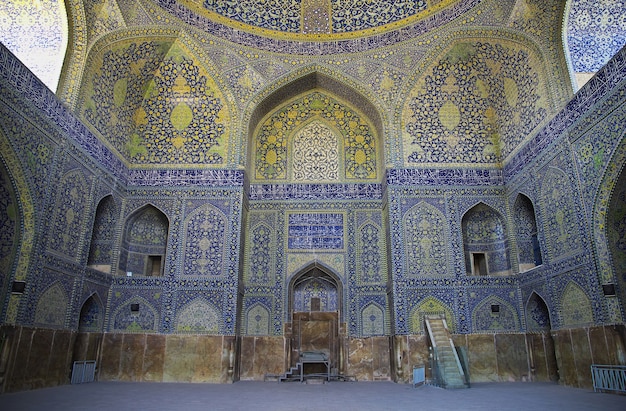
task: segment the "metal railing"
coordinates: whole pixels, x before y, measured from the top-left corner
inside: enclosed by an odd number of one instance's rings
[[[71,379],[71,384],[76,384],[92,382],[95,380],[96,361],[75,361],[73,364]]]
[[[611,391],[615,392],[626,393],[626,366],[600,365],[592,364],[591,369],[594,392],[605,391]]]

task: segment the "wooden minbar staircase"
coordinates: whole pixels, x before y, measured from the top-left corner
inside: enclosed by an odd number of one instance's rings
[[[425,318],[426,328],[432,344],[435,364],[433,367],[433,378],[436,384],[445,388],[469,388],[469,379],[464,370],[450,334],[444,315],[427,315]]]
[[[330,381],[331,377],[330,365],[330,361],[328,357],[324,352],[312,351],[305,352],[300,352],[297,364],[277,378],[279,382],[288,381],[293,381],[298,380],[302,382],[311,378],[322,378],[326,381]],[[325,371],[312,374],[305,374],[304,368],[305,364],[320,364]]]

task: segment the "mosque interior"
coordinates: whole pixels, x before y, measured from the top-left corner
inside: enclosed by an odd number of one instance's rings
[[[415,369],[424,368],[425,378],[451,388],[475,382],[554,381],[572,387],[591,387],[590,364],[626,365],[626,2],[621,0],[15,0],[0,4],[0,360],[0,393],[69,384],[74,361],[95,361],[98,381],[226,383],[277,378],[294,372],[328,373],[334,378],[412,383]],[[447,375],[446,357],[455,359],[462,379]]]

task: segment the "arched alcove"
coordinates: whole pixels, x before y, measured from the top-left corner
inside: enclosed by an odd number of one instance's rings
[[[104,318],[104,311],[102,303],[96,294],[92,294],[89,298],[86,299],[81,308],[79,319],[78,330],[80,332],[101,332],[102,330]]]
[[[88,260],[88,266],[100,271],[109,273],[111,271],[112,251],[114,243],[119,207],[111,195],[108,195],[101,200],[97,207],[93,227]]]
[[[343,300],[343,287],[340,278],[327,268],[314,262],[293,276],[289,284],[289,313],[291,320],[291,362],[294,366],[302,352],[323,352],[329,360],[331,368],[340,368],[340,345],[339,332]]]
[[[536,219],[534,207],[530,199],[526,196],[520,193],[518,195],[514,205],[514,217],[516,232],[516,237],[518,252],[519,271],[523,272],[542,264],[543,260],[540,245],[538,239],[538,235]]]
[[[551,325],[550,314],[547,305],[541,296],[540,296],[534,291],[528,299],[525,307],[526,315],[526,322],[527,330],[533,332],[533,331],[548,332],[551,330]]]
[[[529,350],[529,363],[532,373],[538,382],[543,379],[556,382],[559,378],[557,361],[556,356],[555,342],[551,333],[552,327],[549,309],[545,301],[537,292],[533,291],[527,301],[525,307],[525,312],[526,326],[528,333],[526,337]]]
[[[466,268],[468,275],[480,276],[493,275],[506,275],[511,274],[511,269],[509,257],[509,247],[504,220],[498,212],[484,203],[479,203],[473,207],[463,216],[462,221],[463,243],[464,247]]]
[[[314,263],[303,269],[291,279],[289,287],[289,312],[341,312],[342,303],[342,284],[340,279],[328,269],[320,264]]]
[[[248,126],[249,143],[247,165],[252,183],[259,182],[279,182],[283,183],[316,182],[331,183],[364,181],[379,182],[382,178],[384,165],[382,140],[383,130],[381,115],[372,102],[347,84],[326,74],[314,71],[296,79],[271,92],[250,111]]]
[[[164,267],[165,255],[167,244],[169,224],[167,217],[162,212],[152,205],[146,205],[134,213],[127,219],[124,229],[120,253],[118,272],[122,275],[133,276],[131,275],[162,276]]]

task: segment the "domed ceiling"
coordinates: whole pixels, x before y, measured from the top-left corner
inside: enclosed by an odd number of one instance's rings
[[[168,0],[150,0],[156,5],[178,19],[205,32],[215,35],[242,45],[268,51],[294,53],[294,44],[301,55],[324,55],[357,52],[388,46],[424,35],[452,21],[485,1],[483,0],[416,0],[408,1],[386,0]]]
[[[430,17],[461,2],[457,0],[411,0],[407,1],[389,0],[225,0],[175,0],[182,12],[182,8],[217,22],[243,30],[266,35],[279,35],[293,37],[317,39],[334,35],[345,37],[348,33],[354,36],[360,36],[378,33],[410,24],[416,21]],[[156,0],[167,9],[172,0]],[[475,0],[463,2],[476,4]]]

